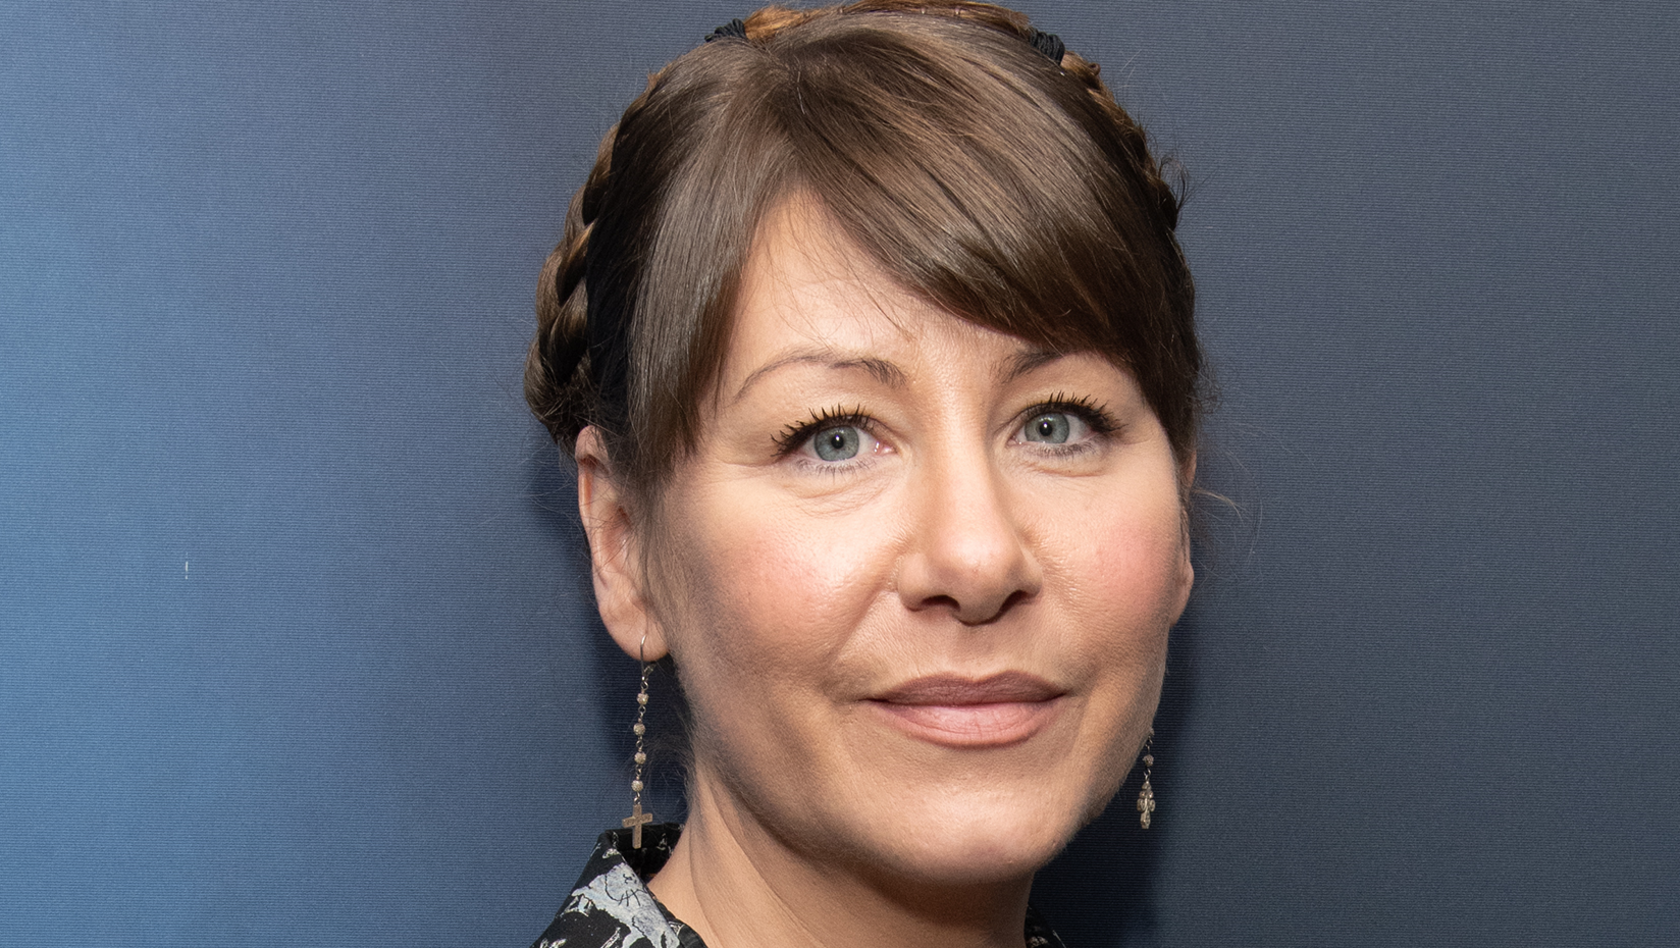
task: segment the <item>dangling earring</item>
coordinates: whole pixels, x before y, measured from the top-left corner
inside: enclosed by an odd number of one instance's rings
[[[642,801],[644,769],[647,758],[645,751],[645,716],[649,699],[648,691],[651,666],[645,659],[645,632],[638,650],[641,667],[640,689],[637,697],[638,709],[633,731],[636,738],[634,761],[634,774],[631,784],[633,795],[632,814],[622,821],[622,827],[632,830],[632,849],[642,848],[643,825],[653,822],[654,814],[642,812]]]
[[[1149,829],[1156,805],[1151,784],[1151,771],[1154,761],[1152,750],[1153,731],[1151,728],[1144,745],[1144,753],[1141,759],[1145,767],[1145,774],[1136,807],[1140,814],[1140,824],[1143,829]]]

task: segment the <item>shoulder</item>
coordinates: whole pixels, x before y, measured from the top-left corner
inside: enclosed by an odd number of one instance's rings
[[[669,914],[648,889],[645,882],[664,865],[680,832],[680,827],[670,824],[648,828],[646,845],[639,850],[630,849],[624,830],[604,833],[571,894],[533,948],[705,948],[695,932]]]

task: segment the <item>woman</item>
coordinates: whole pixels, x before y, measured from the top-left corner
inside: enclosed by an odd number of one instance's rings
[[[1200,359],[1191,319],[1192,284],[1173,234],[1178,205],[1143,137],[1085,61],[1011,11],[980,4],[876,0],[813,11],[763,10],[720,31],[656,75],[607,139],[542,276],[526,389],[532,407],[574,459],[598,605],[608,632],[633,659],[672,662],[692,716],[688,819],[683,826],[644,825],[639,766],[632,819],[604,837],[580,884],[538,945],[1023,945],[1058,943],[1026,907],[1032,878],[1114,795],[1147,739],[1161,684],[1167,635],[1191,588],[1186,502],[1194,472]]]

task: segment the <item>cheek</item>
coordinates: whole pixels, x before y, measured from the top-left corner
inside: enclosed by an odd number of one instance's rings
[[[680,567],[667,591],[677,625],[666,634],[692,711],[695,763],[718,778],[737,797],[761,801],[792,785],[777,775],[822,771],[829,749],[819,738],[833,730],[835,698],[849,691],[848,656],[882,585],[882,563],[890,562],[865,530],[766,506],[731,504],[725,509],[692,508],[692,529],[668,550]]]
[[[1190,582],[1181,516],[1175,491],[1146,503],[1105,504],[1087,511],[1080,528],[1064,532],[1066,555],[1061,563],[1067,624],[1078,629],[1076,662],[1084,677],[1085,711],[1080,745],[1091,769],[1087,776],[1086,819],[1095,818],[1125,778],[1157,708],[1165,668],[1170,628],[1182,609]]]
[[[676,621],[669,633],[675,656],[696,703],[733,716],[734,696],[750,694],[760,701],[785,689],[819,687],[831,675],[836,660],[874,602],[891,561],[877,533],[852,520],[812,518],[748,501],[724,504],[702,501],[689,505],[691,528],[670,545],[668,558],[677,569],[663,571],[675,581],[667,591]]]
[[[1149,518],[1119,518],[1096,535],[1091,552],[1097,583],[1095,591],[1113,608],[1140,622],[1153,619],[1163,633],[1176,617],[1189,581],[1187,554],[1180,518],[1176,504]]]
[[[1046,540],[1048,581],[1063,587],[1069,619],[1087,631],[1082,642],[1094,667],[1112,666],[1117,661],[1147,674],[1164,663],[1167,632],[1183,605],[1190,579],[1180,511],[1175,490],[1157,490],[1109,493],[1077,508],[1077,514],[1056,525],[1055,536]]]

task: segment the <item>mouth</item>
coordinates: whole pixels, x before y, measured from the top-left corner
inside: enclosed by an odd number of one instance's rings
[[[1026,741],[1050,724],[1062,706],[1063,692],[1044,680],[1022,672],[1008,672],[976,680],[955,675],[933,675],[906,682],[872,698],[869,703],[911,737],[948,747],[969,748],[1001,747]]]

